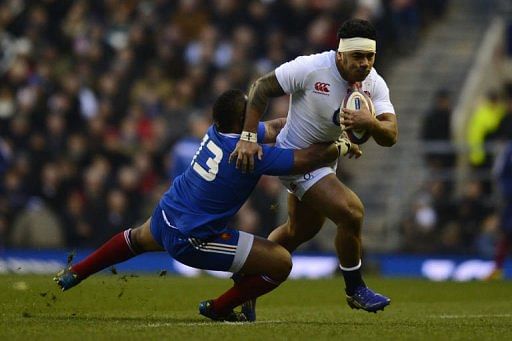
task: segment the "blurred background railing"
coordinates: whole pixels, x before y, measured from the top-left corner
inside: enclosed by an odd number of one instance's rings
[[[379,33],[377,69],[387,80],[398,115],[400,135],[398,144],[392,148],[380,148],[371,141],[363,146],[364,158],[341,162],[339,177],[360,196],[366,208],[364,239],[367,252],[458,253],[490,257],[499,229],[496,216],[497,200],[490,169],[502,142],[512,137],[512,45],[511,6],[509,1],[463,0],[431,0],[211,1],[191,0],[169,1],[34,1],[5,0],[0,7],[0,249],[25,248],[88,248],[97,246],[110,235],[144,221],[173,178],[188,165],[210,120],[210,107],[215,97],[228,88],[235,87],[246,90],[254,79],[298,55],[318,52],[336,47],[336,29],[343,20],[353,16],[372,20]],[[285,193],[277,179],[265,176],[232,225],[265,236],[286,218]],[[331,252],[334,229],[328,226],[302,250]],[[286,116],[288,98],[274,99],[264,119]]]

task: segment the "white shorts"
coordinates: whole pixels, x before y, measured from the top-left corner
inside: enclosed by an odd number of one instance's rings
[[[337,164],[326,167],[319,168],[313,171],[304,174],[288,176],[281,176],[280,179],[283,184],[288,190],[288,192],[296,196],[300,200],[302,200],[303,195],[315,184],[324,177],[330,174],[335,174],[336,172]]]

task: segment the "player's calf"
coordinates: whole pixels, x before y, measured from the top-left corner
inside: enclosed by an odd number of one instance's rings
[[[246,276],[253,275],[265,275],[273,281],[276,282],[283,282],[288,276],[292,267],[292,261],[290,253],[283,247],[278,244],[262,238],[255,237],[251,250],[244,264],[239,272]]]
[[[64,291],[73,287],[89,276],[102,270],[110,266],[127,260],[143,252],[162,250],[161,246],[157,244],[151,236],[150,227],[150,219],[145,224],[135,229],[128,229],[117,234],[83,260],[78,263],[60,271],[54,278],[60,288]]]
[[[236,280],[234,286],[216,299],[211,302],[211,309],[216,315],[223,316],[230,313],[236,307],[246,303],[277,288],[288,276],[292,268],[291,255],[284,248],[277,244],[261,238],[255,237],[251,250],[246,261],[236,276]],[[246,305],[247,319],[254,322],[255,318],[254,306],[250,310]]]

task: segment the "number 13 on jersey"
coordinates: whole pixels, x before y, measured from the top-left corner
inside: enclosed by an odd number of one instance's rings
[[[213,181],[218,173],[219,169],[219,164],[221,161],[223,156],[223,152],[221,148],[216,145],[212,140],[209,140],[209,136],[205,135],[197,152],[192,160],[191,165],[194,170],[204,179],[207,181]],[[213,158],[209,157],[206,162],[206,168],[199,164],[197,158],[200,153],[205,145],[208,150],[215,156]]]

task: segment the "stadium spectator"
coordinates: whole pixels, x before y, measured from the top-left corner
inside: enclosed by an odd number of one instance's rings
[[[421,25],[421,21],[416,2],[416,0],[392,0],[388,2],[391,18],[390,22],[393,28],[393,31],[395,35],[396,47],[402,54],[408,54],[413,51],[417,43],[417,39]]]
[[[403,234],[403,250],[410,252],[422,252],[426,253],[447,250],[446,245],[453,246],[454,242],[459,246],[459,226],[453,216],[453,212],[454,208],[445,182],[440,180],[434,180],[425,184],[423,188],[412,201],[413,203],[407,216],[402,223]]]
[[[462,246],[461,226],[456,220],[448,222],[439,233],[439,239],[437,247],[435,248],[435,252],[440,253],[449,254],[447,255],[462,254],[467,252]]]
[[[445,89],[440,89],[435,96],[433,107],[425,114],[422,126],[421,137],[426,148],[425,157],[430,169],[437,170],[448,167],[453,167],[455,155],[451,143],[451,121],[452,107],[450,94]]]
[[[460,249],[467,252],[473,252],[474,242],[481,229],[484,219],[492,212],[488,196],[484,193],[484,187],[482,182],[477,180],[469,180],[463,185],[464,191],[460,197],[456,198],[454,205],[456,209],[456,218],[461,228],[461,242]]]
[[[28,203],[26,207],[14,221],[10,235],[10,245],[19,248],[58,248],[64,246],[65,239],[60,222],[55,214],[38,198],[32,198]]]
[[[1,137],[0,139],[0,176],[3,176],[7,169],[9,168],[12,156],[12,151],[11,146],[9,146]]]
[[[500,123],[505,114],[505,107],[496,91],[490,91],[487,95],[484,101],[479,104],[472,115],[467,127],[467,141],[470,149],[469,154],[469,162],[474,167],[489,167],[492,161],[490,155],[486,149],[485,143],[488,142],[492,134],[496,133]]]
[[[201,143],[201,141],[211,121],[204,116],[195,114],[197,115],[191,115],[188,119],[189,122],[188,127],[188,134],[175,143],[171,152],[171,162],[169,172],[169,176],[171,181],[175,179],[179,175],[181,175],[190,164]]]
[[[62,223],[66,228],[65,232],[66,236],[66,244],[70,247],[76,248],[85,247],[94,247],[95,236],[94,235],[95,232],[86,214],[85,201],[83,194],[77,191],[68,194],[66,201],[66,205],[63,210],[64,212],[61,217]]]
[[[477,254],[481,257],[485,259],[491,259],[495,254],[496,247],[499,234],[499,226],[500,222],[499,215],[495,213],[493,213],[486,216],[481,225],[481,229],[474,242],[475,244],[475,250]]]
[[[494,223],[495,212],[491,205],[490,195],[484,192],[484,186],[482,181],[474,180],[467,181],[463,186],[464,190],[462,194],[458,195],[447,187],[446,182],[442,180],[435,180],[425,184],[423,189],[412,199],[412,203],[401,223],[403,234],[402,251],[417,253],[476,254],[487,256],[489,249],[496,238]]]
[[[403,237],[403,250],[407,252],[424,252],[426,253],[435,251],[439,230],[437,229],[438,217],[432,203],[428,198],[424,196],[417,199],[411,208],[410,215],[407,216],[402,223]]]

